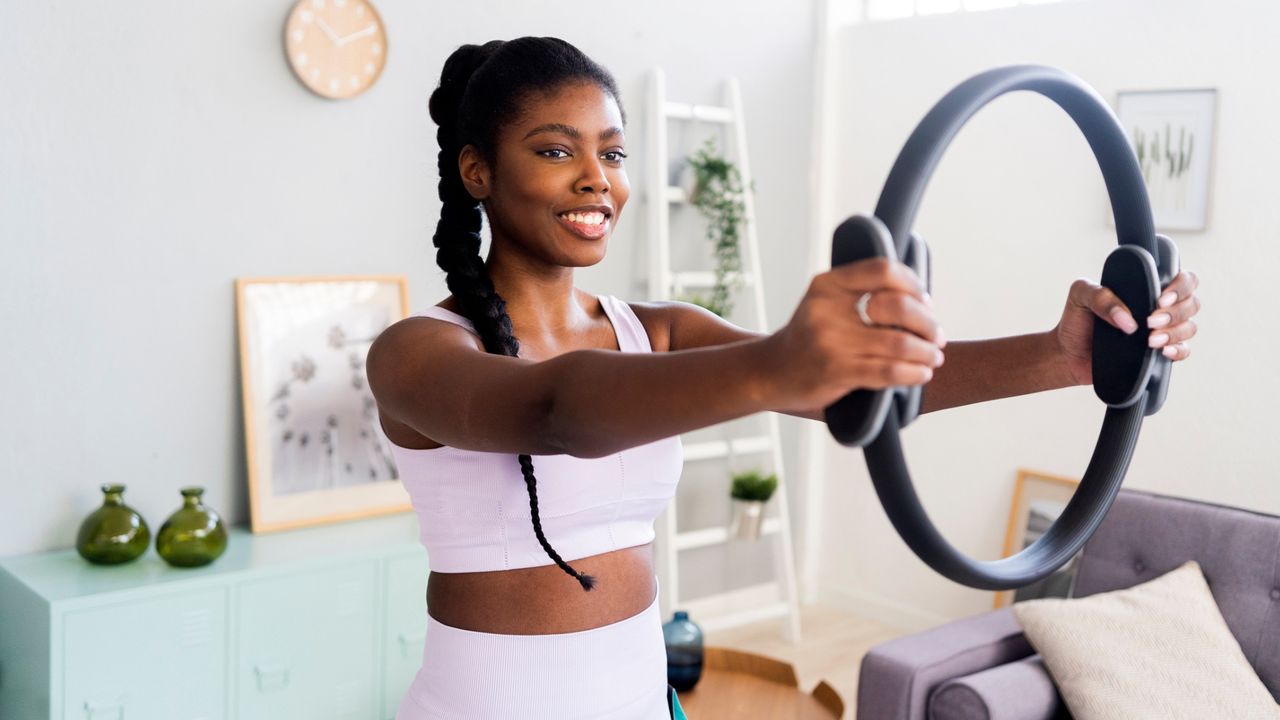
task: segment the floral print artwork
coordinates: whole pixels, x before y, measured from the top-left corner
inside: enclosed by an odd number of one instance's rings
[[[365,357],[374,337],[400,317],[399,303],[378,296],[378,283],[350,281],[251,285],[246,290],[246,299],[254,306],[249,318],[253,339],[251,369],[260,375],[253,380],[265,391],[260,394],[258,446],[269,454],[270,494],[280,496],[373,483],[398,482],[398,476],[365,374]]]

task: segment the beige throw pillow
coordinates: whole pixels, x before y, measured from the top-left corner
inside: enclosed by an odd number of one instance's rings
[[[1247,660],[1217,606],[1198,563],[1191,561],[1164,575],[1133,587],[1075,599],[1042,599],[1014,603],[1013,612],[1031,645],[1039,652],[1075,720],[1258,720],[1280,717],[1280,709]]]

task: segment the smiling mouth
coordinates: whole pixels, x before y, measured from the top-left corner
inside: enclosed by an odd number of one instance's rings
[[[612,217],[601,212],[587,212],[585,213],[560,213],[557,217],[561,224],[575,234],[585,239],[598,239],[606,234],[611,226]]]

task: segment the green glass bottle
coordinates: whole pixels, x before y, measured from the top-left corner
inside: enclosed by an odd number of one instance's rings
[[[223,521],[215,511],[202,504],[203,487],[185,487],[180,491],[184,498],[183,506],[173,513],[163,524],[157,535],[156,548],[161,557],[171,565],[182,567],[195,567],[211,563],[225,551],[228,537]]]
[[[88,515],[82,523],[77,534],[76,549],[81,556],[95,564],[119,564],[134,560],[145,552],[150,542],[150,530],[140,514],[125,504],[121,498],[126,486],[118,484],[103,484],[101,489],[105,496],[102,506]]]

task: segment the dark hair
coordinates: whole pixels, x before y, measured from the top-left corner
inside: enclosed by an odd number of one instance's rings
[[[471,321],[489,353],[517,357],[519,348],[504,301],[496,291],[480,254],[481,204],[468,193],[462,182],[458,166],[459,152],[470,143],[492,167],[495,163],[497,138],[501,129],[521,116],[526,101],[534,92],[550,92],[573,82],[594,82],[621,105],[613,76],[572,45],[555,37],[523,37],[507,41],[496,40],[480,45],[462,45],[446,59],[438,86],[428,101],[431,117],[438,125],[441,214],[433,240],[438,265],[446,272],[446,285],[459,303],[463,315]],[[558,566],[578,580],[585,591],[595,586],[595,577],[578,573],[559,556],[543,535],[538,509],[535,478],[530,454],[517,456],[527,486],[534,530],[541,545]]]

